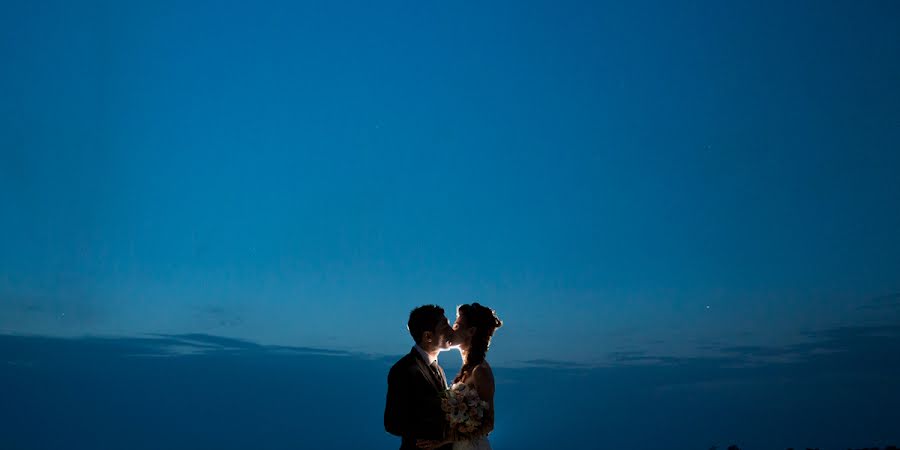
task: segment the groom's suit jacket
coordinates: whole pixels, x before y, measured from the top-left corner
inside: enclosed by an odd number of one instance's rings
[[[446,385],[433,373],[428,364],[414,347],[411,352],[396,362],[389,372],[387,396],[384,417],[385,431],[402,438],[400,450],[417,450],[416,439],[442,440],[447,430],[447,422],[441,406],[440,394],[446,389]],[[440,446],[440,450],[451,450],[453,445]]]

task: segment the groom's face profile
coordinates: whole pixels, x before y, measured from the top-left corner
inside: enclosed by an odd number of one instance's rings
[[[434,330],[426,331],[423,336],[423,343],[422,347],[427,351],[442,350],[449,349],[452,344],[451,341],[452,329],[445,315],[438,321],[438,323]]]

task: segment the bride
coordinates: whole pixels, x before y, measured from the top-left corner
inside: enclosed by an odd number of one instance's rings
[[[495,330],[501,327],[502,323],[493,310],[477,303],[459,305],[451,341],[459,347],[462,356],[463,364],[453,383],[466,383],[477,392],[479,398],[488,404],[478,438],[462,440],[453,440],[452,436],[443,442],[421,440],[417,443],[418,447],[427,449],[453,443],[453,450],[492,450],[487,436],[494,428],[494,400],[495,384],[492,370],[485,357]]]

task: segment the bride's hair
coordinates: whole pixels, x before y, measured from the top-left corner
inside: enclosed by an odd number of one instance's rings
[[[460,382],[466,374],[470,373],[473,368],[484,361],[492,337],[496,329],[502,327],[502,322],[497,316],[495,311],[478,303],[460,305],[457,310],[458,315],[465,318],[467,327],[476,327],[476,331],[472,338],[466,362],[461,368],[459,374],[455,377],[454,383]]]

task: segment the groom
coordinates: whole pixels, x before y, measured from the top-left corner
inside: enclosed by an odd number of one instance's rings
[[[394,364],[388,375],[388,387],[384,417],[385,431],[402,438],[400,450],[417,450],[416,439],[442,441],[447,433],[447,423],[441,405],[440,395],[447,387],[446,377],[443,370],[437,363],[437,357],[440,351],[449,348],[451,344],[452,330],[443,309],[435,305],[423,305],[411,311],[408,322],[408,329],[416,344],[409,353]],[[437,449],[446,450],[452,449],[452,443]]]

